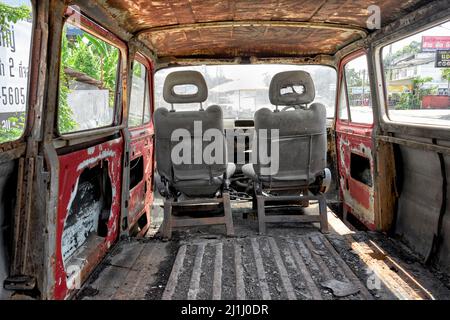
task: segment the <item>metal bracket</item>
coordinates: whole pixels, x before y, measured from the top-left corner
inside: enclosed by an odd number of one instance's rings
[[[13,290],[18,291],[16,290],[26,291],[33,290],[36,286],[36,278],[31,276],[23,275],[19,275],[21,276],[15,276],[9,277],[5,279],[3,285],[4,289],[9,290]]]

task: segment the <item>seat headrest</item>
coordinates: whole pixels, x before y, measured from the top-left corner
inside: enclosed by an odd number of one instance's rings
[[[201,103],[207,100],[208,95],[208,91],[206,83],[204,78],[200,72],[196,71],[177,71],[169,74],[166,78],[164,84],[163,93],[163,97],[166,102],[171,104],[180,103]],[[182,86],[184,85],[193,85],[197,88],[197,92],[193,94],[179,94],[175,93],[174,88],[176,86]]]
[[[315,95],[315,86],[310,74],[304,71],[288,71],[284,72],[280,72],[273,77],[270,84],[269,93],[270,102],[274,105],[288,106],[308,104],[314,101]]]

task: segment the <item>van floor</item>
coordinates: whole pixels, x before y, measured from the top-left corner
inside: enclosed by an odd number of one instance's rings
[[[221,226],[200,227],[176,230],[171,241],[160,241],[157,231],[158,225],[145,238],[120,240],[73,298],[80,299],[143,299],[148,300],[171,299],[316,299],[349,299],[353,300],[374,299],[450,299],[450,291],[444,283],[448,283],[442,274],[423,265],[417,257],[399,242],[384,235],[372,232],[352,232],[329,210],[330,233],[325,235],[320,233],[316,224],[296,224],[268,225],[266,236],[258,236],[256,216],[247,204],[233,203],[233,214],[236,237],[224,237],[225,228]],[[312,204],[308,209],[296,208],[306,214],[317,212],[317,204]],[[160,220],[160,209],[157,203],[154,208],[155,221]],[[293,210],[288,208],[276,208],[274,214]]]

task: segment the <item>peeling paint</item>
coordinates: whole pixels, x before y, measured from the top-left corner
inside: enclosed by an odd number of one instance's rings
[[[80,171],[96,163],[100,160],[106,159],[106,158],[115,156],[115,152],[114,152],[110,150],[104,150],[106,151],[102,151],[101,154],[91,158],[88,158],[78,165],[77,170],[78,171]]]
[[[355,179],[351,175],[351,154],[353,153],[368,159],[370,162],[370,174],[373,182],[374,169],[371,142],[371,134],[367,134],[371,129],[339,123],[338,122],[336,140],[338,147],[338,152],[337,156],[339,171],[339,183],[342,197],[345,209],[353,214],[361,222],[372,231],[375,227],[374,196],[374,188]]]
[[[95,151],[95,146],[93,147],[91,147],[87,149],[87,151],[88,155],[92,155]]]
[[[71,284],[71,275],[66,274],[66,267],[65,263],[77,247],[82,249],[88,255],[81,259],[77,259],[80,269],[81,278],[85,279],[92,270],[106,253],[109,247],[117,240],[118,234],[117,226],[119,222],[121,202],[120,201],[122,177],[122,165],[123,143],[122,138],[117,138],[94,147],[59,156],[60,170],[59,190],[63,191],[58,195],[58,214],[56,230],[56,247],[54,273],[55,278],[54,299],[64,299],[69,293],[69,288]],[[97,237],[95,241],[87,240],[92,233],[96,234],[98,223],[98,215],[103,204],[93,202],[81,212],[81,217],[72,225],[68,222],[70,210],[76,199],[76,193],[80,186],[79,178],[84,169],[93,167],[103,161],[108,161],[108,174],[111,184],[112,201],[107,228],[106,238]]]
[[[160,1],[134,0],[99,0],[100,5],[124,28],[132,33],[142,32],[139,38],[157,53],[158,57],[190,57],[197,56],[224,57],[247,56],[252,55],[260,57],[324,54],[333,54],[342,47],[362,37],[351,30],[326,30],[314,28],[284,27],[261,25],[238,25],[247,20],[291,22],[325,23],[336,26],[343,26],[366,29],[370,12],[366,9],[371,5],[379,5],[382,15],[381,20],[383,25],[393,22],[406,13],[412,6],[427,2],[423,0],[399,1],[395,0],[367,0],[355,1],[337,0],[333,1],[291,0],[243,1],[239,0],[219,1],[186,1],[182,0]],[[233,27],[220,27],[224,23],[234,22]],[[202,23],[209,24],[207,28],[196,28]],[[166,30],[160,30],[165,27],[172,27]],[[189,25],[195,25],[191,28],[185,28]]]

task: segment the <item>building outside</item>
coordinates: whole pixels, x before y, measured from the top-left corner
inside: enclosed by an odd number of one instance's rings
[[[443,78],[442,72],[443,68],[436,68],[436,50],[446,49],[450,48],[450,37],[424,37],[417,51],[408,52],[390,61],[386,68],[386,76],[388,83],[388,97],[389,107],[394,108],[398,105],[403,94],[414,94],[414,90],[420,88],[421,92],[420,109],[436,109],[449,108],[450,84],[448,80]],[[428,39],[430,38],[440,38],[438,39]]]

